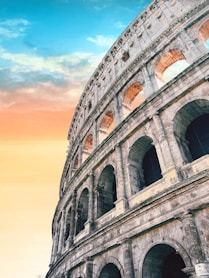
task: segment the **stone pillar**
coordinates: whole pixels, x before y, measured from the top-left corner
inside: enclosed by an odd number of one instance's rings
[[[90,231],[93,230],[94,226],[94,175],[92,171],[89,175],[89,180],[90,178],[89,185],[89,195],[88,212],[88,219],[86,224],[84,225],[89,224],[89,229]]]
[[[201,241],[199,235],[194,218],[191,212],[187,211],[181,216],[181,220],[183,225],[184,230],[187,243],[188,253],[189,253],[193,263],[194,267],[195,267],[196,277],[201,278],[208,278],[209,276],[209,262],[206,261],[205,255],[203,250],[201,246]]]
[[[159,114],[154,114],[153,117],[153,121],[157,131],[156,136],[157,139],[159,143],[161,152],[160,156],[161,164],[162,171],[165,171],[167,167],[168,168],[173,167],[175,163],[167,140],[162,122],[160,117]]]
[[[128,278],[133,278],[135,277],[134,270],[133,262],[132,251],[131,245],[129,240],[127,238],[123,243],[123,248],[124,264],[124,268],[125,276],[123,277]]]
[[[88,278],[92,278],[93,276],[93,259],[89,257],[86,259],[86,277]]]
[[[117,191],[117,206],[119,209],[120,210],[124,211],[127,209],[128,205],[127,197],[126,192],[126,188],[124,172],[123,164],[122,147],[118,144],[115,149],[116,157],[116,175],[117,187],[116,185]]]
[[[94,123],[93,134],[93,149],[94,149],[98,146],[99,142],[99,132],[98,125],[98,121],[97,119]]]
[[[146,65],[142,68],[142,69],[145,82],[145,87],[143,87],[143,90],[145,98],[149,97],[151,95],[156,91],[158,90],[158,87],[155,76],[154,77],[154,72],[151,76],[151,73],[150,75],[146,66]]]
[[[63,246],[64,246],[64,240],[65,224],[65,212],[64,210],[61,216],[60,221],[59,227],[60,225],[59,233],[59,237],[58,250],[58,254],[61,255]]]
[[[51,261],[50,265],[52,265],[55,261],[57,251],[58,245],[58,235],[59,237],[57,226],[55,228],[55,233],[53,237],[53,242],[51,256]]]
[[[153,121],[156,128],[156,136],[157,140],[156,147],[161,168],[163,177],[165,178],[168,183],[173,183],[178,181],[179,180],[179,176],[178,171],[176,168],[175,161],[172,154],[165,132],[164,127],[159,114],[155,114],[154,116],[153,114]]]
[[[114,123],[115,127],[121,123],[123,118],[121,112],[122,114],[122,107],[120,107],[119,98],[118,100],[118,95],[116,95],[114,99]]]
[[[83,142],[81,141],[79,142],[78,157],[78,169],[80,167],[83,161]]]
[[[76,202],[77,194],[77,190],[74,190],[72,198],[72,210],[70,228],[71,226],[70,230],[69,239],[69,246],[70,248],[73,244],[75,230],[75,226],[76,222],[75,224],[76,210]]]

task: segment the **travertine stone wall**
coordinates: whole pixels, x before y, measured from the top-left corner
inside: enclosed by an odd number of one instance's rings
[[[116,278],[154,278],[169,277],[169,258],[176,262],[183,277],[209,277],[209,151],[204,151],[195,159],[187,136],[189,127],[199,120],[199,125],[204,126],[199,119],[204,119],[206,127],[209,111],[209,56],[207,44],[209,37],[209,1],[169,0],[158,0],[152,2],[127,28],[107,53],[87,84],[78,104],[68,133],[69,149],[60,184],[60,198],[56,208],[52,226],[53,245],[49,272],[46,278],[108,278],[113,272]],[[167,72],[172,69],[172,76],[166,77]],[[209,139],[207,130],[205,136]]]

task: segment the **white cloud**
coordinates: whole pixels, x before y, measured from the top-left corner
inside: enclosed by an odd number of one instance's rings
[[[123,30],[128,26],[124,24],[120,21],[119,21],[114,24],[117,29],[122,29]]]
[[[29,25],[29,21],[21,18],[19,19],[8,20],[2,21],[0,23],[0,36],[5,37],[3,38],[11,39],[16,38],[23,35],[26,29]]]
[[[106,37],[102,35],[97,35],[96,38],[88,37],[87,40],[97,45],[97,46],[106,47],[111,47],[114,42],[115,42],[115,38],[110,37]]]

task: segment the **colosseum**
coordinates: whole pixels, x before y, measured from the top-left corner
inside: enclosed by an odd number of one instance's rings
[[[209,66],[209,0],[155,0],[128,26],[106,54],[87,83],[78,103],[68,134],[69,144],[68,154],[61,178],[59,201],[56,208],[52,225],[53,244],[50,265],[46,278],[158,278],[209,277]]]

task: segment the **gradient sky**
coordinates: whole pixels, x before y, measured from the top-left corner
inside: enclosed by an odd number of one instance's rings
[[[55,208],[58,200],[59,184],[66,156],[67,144],[67,133],[75,106],[85,84],[108,49],[129,24],[151,1],[141,0],[45,0],[1,0],[0,13],[0,156],[0,242],[1,249],[0,258],[0,277],[7,278],[40,278],[45,276],[50,261],[51,245],[51,224]]]

